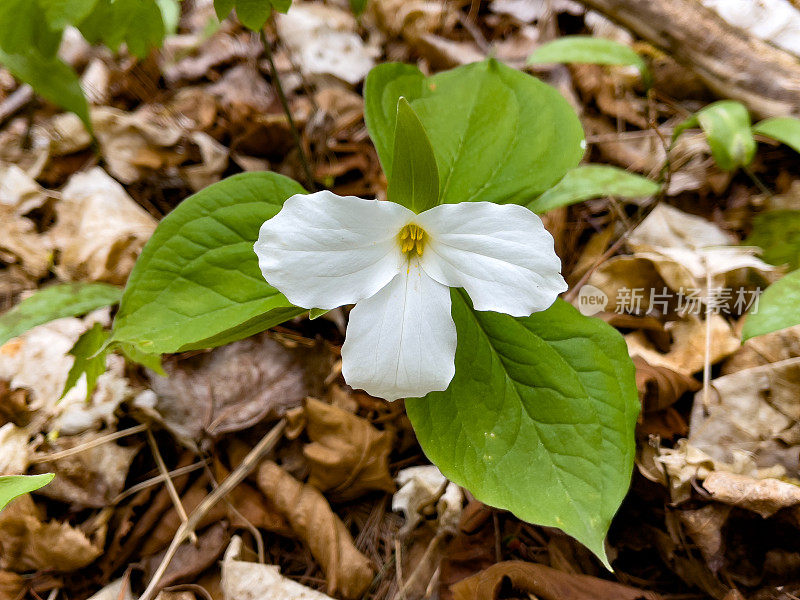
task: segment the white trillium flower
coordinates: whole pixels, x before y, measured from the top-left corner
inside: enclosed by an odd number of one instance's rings
[[[476,310],[500,312],[519,317],[547,309],[567,286],[560,273],[561,263],[554,250],[554,241],[538,216],[520,205],[483,202],[443,204],[418,214],[397,203],[336,195],[328,191],[290,197],[277,215],[263,224],[254,247],[264,279],[298,307],[328,310],[353,303],[342,351],[342,373],[347,384],[387,400],[423,396],[432,391],[445,391],[454,377],[457,334],[451,311],[450,286],[466,290]]]

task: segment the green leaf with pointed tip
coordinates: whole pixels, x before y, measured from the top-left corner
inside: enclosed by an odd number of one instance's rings
[[[41,57],[42,61],[54,58],[56,54],[61,41],[63,27],[57,28],[50,26],[45,12],[38,0],[1,0],[0,5],[0,51],[9,55],[24,55],[33,54]]]
[[[329,311],[325,309],[314,308],[309,310],[309,320],[315,320],[320,317],[328,313]]]
[[[748,314],[742,332],[743,340],[773,332],[800,324],[800,269],[790,273],[771,285],[762,293],[757,302]]]
[[[581,35],[571,35],[562,37],[542,45],[528,58],[528,64],[565,63],[575,63],[632,66],[639,70],[644,84],[648,87],[652,84],[651,74],[645,62],[633,49],[626,45],[612,40]]]
[[[789,117],[778,117],[766,119],[754,125],[752,129],[753,133],[759,134],[773,139],[789,146],[797,152],[800,152],[800,119]]]
[[[12,500],[22,495],[36,490],[48,484],[56,476],[52,473],[28,476],[24,475],[20,475],[0,476],[0,511]]]
[[[546,311],[521,319],[498,313],[474,311],[463,291],[452,290],[452,312],[457,328],[456,373],[447,391],[428,394],[424,399],[406,399],[406,409],[425,454],[450,480],[469,489],[479,501],[510,511],[528,522],[560,528],[583,543],[608,565],[604,549],[605,534],[629,486],[635,450],[634,429],[639,407],[634,368],[622,336],[603,321],[583,316],[561,299]]]
[[[386,173],[391,175],[393,171],[396,107],[399,97],[405,97],[421,121],[436,156],[440,183],[439,200],[444,203],[480,200],[501,203],[513,202],[525,205],[556,183],[570,169],[577,165],[583,153],[584,142],[582,128],[575,112],[556,90],[532,77],[492,59],[439,73],[426,79],[416,67],[389,63],[377,66],[369,73],[365,86],[365,120]]]
[[[166,32],[163,16],[158,4],[152,0],[99,0],[93,10],[77,27],[89,43],[104,43],[114,52],[118,51],[122,43],[126,44],[130,53],[140,58],[145,58],[150,50],[161,46]]]
[[[759,214],[754,219],[752,232],[741,244],[749,246],[757,246],[763,249],[762,258],[767,262],[774,265],[788,265],[790,270],[800,269],[800,210],[776,210]]]
[[[22,81],[29,84],[39,95],[64,109],[74,113],[81,119],[88,131],[92,131],[87,102],[83,94],[78,77],[71,68],[57,57],[44,57],[32,49],[23,54],[9,54],[0,49],[0,63],[4,66],[16,77]]]
[[[388,200],[403,205],[415,212],[420,213],[438,205],[439,180],[436,159],[426,132],[418,117],[405,98],[400,98],[397,104],[397,114],[395,128],[393,169],[389,179]]]
[[[118,348],[125,358],[132,362],[139,364],[154,371],[162,376],[167,376],[163,368],[160,354],[149,354],[141,351],[141,349],[131,344],[121,343],[116,344],[112,344],[111,347]]]
[[[586,165],[577,167],[567,172],[565,176],[554,186],[528,205],[529,209],[537,213],[541,213],[560,207],[570,205],[590,199],[608,196],[631,198],[651,196],[659,191],[660,187],[657,183],[639,175],[608,165]]]
[[[214,6],[217,17],[220,21],[226,18],[233,10],[235,6],[235,0],[214,0]]]
[[[723,170],[732,171],[750,164],[755,156],[756,144],[753,135],[749,113],[743,104],[732,100],[723,100],[708,105],[691,117],[677,126],[673,133],[673,142],[684,130],[699,126],[704,131],[716,163]]]
[[[168,353],[222,345],[251,335],[306,312],[290,304],[283,295],[266,283],[259,269],[253,246],[262,223],[277,214],[286,199],[305,190],[297,182],[275,173],[254,172],[236,175],[206,188],[185,200],[160,223],[143,250],[130,276],[116,317],[111,342],[128,342],[147,354]]]
[[[100,323],[95,323],[93,327],[82,334],[68,352],[75,359],[68,375],[61,397],[62,399],[77,383],[85,373],[87,386],[86,401],[88,401],[95,388],[98,377],[106,371],[106,358],[110,349],[105,344],[110,334]]]
[[[40,290],[0,316],[0,345],[32,328],[59,318],[80,316],[99,308],[116,304],[121,298],[122,290],[116,286],[100,283],[69,283],[50,286]]]

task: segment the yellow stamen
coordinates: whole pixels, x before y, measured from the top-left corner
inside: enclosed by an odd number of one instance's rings
[[[402,252],[406,254],[410,254],[414,251],[420,257],[423,252],[425,243],[426,233],[420,226],[413,224],[408,224],[401,229],[399,233],[399,239]]]

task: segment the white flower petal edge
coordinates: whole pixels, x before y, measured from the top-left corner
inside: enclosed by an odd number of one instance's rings
[[[342,348],[342,370],[345,381],[352,387],[363,389],[371,395],[389,400],[410,397],[421,397],[432,391],[444,391],[455,374],[456,330],[451,314],[450,288],[433,280],[421,269],[418,259],[412,258],[404,269],[385,287],[373,296],[359,302],[351,312],[345,342]]]
[[[554,249],[554,241],[538,216],[528,209],[519,205],[501,205],[485,202],[466,202],[458,204],[443,204],[417,215],[415,220],[428,234],[425,250],[420,260],[422,267],[428,275],[441,284],[452,287],[463,287],[471,298],[475,309],[482,311],[496,311],[519,317],[547,309],[568,286],[560,274],[561,262]]]
[[[330,309],[357,302],[373,295],[389,283],[403,267],[405,260],[398,248],[397,233],[415,214],[399,204],[349,196],[341,197],[327,190],[312,194],[293,196],[286,200],[280,212],[263,224],[254,247],[262,273],[268,283],[284,294],[291,303],[304,308]]]

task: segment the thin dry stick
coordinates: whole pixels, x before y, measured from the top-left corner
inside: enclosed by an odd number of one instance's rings
[[[146,488],[162,483],[165,479],[164,475],[159,475],[134,485],[122,492],[112,500],[111,505],[116,505],[125,499]],[[167,474],[172,478],[187,474],[204,467],[206,463],[200,462],[199,462],[172,470]]]
[[[175,508],[183,524],[189,519],[183,506],[179,495],[169,474],[169,472],[163,459],[152,431],[148,428],[146,431],[149,445],[153,456],[159,471],[164,478],[165,485]],[[197,543],[197,535],[192,531],[189,538],[193,545]]]
[[[706,299],[705,322],[705,345],[704,356],[703,379],[703,403],[704,407],[709,407],[709,402],[710,387],[711,351],[712,332],[711,323],[712,308],[711,297],[711,291],[712,279],[710,266],[706,255],[703,260],[706,270]]]
[[[274,60],[270,44],[267,39],[263,27],[260,32],[260,36],[267,60],[269,64],[273,83],[279,98],[282,107],[288,121],[291,132],[299,153],[299,157],[302,164],[306,180],[310,190],[315,192],[315,182],[308,157],[303,146],[299,131],[294,121]]]
[[[181,544],[188,539],[190,534],[194,531],[204,516],[223,498],[229,493],[252,472],[272,449],[282,436],[286,426],[285,418],[279,421],[259,442],[247,455],[242,461],[214,491],[206,497],[189,516],[186,522],[181,524],[174,536],[159,566],[139,600],[153,600],[158,590],[158,585]]]
[[[434,550],[438,545],[448,534],[440,528],[433,538],[432,538],[414,570],[410,575],[401,588],[399,593],[404,599],[409,588],[419,579],[424,568],[428,567]]]
[[[113,441],[117,439],[145,431],[148,427],[144,424],[140,424],[127,429],[103,436],[69,449],[54,453],[35,456],[30,460],[31,465],[44,462],[48,462],[68,457],[80,453],[84,451]]]

